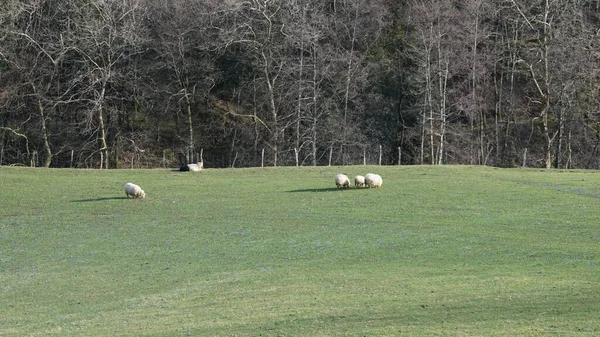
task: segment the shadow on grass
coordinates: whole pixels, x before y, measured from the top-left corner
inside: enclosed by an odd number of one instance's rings
[[[358,190],[358,188],[343,188],[332,187],[328,188],[323,188],[305,189],[301,189],[286,191],[289,192],[293,193],[302,192],[306,193],[309,192],[330,192],[339,191],[354,190]]]
[[[526,185],[537,186],[547,188],[561,192],[569,193],[582,196],[594,198],[596,199],[600,199],[600,192],[593,190],[585,189],[581,188],[571,187],[565,184],[559,184],[546,182],[530,181],[522,181],[512,179],[514,180],[509,180],[514,182],[521,183]]]
[[[95,202],[100,201],[113,200],[128,199],[128,198],[124,196],[122,197],[105,197],[97,198],[83,199],[73,200],[70,202]]]

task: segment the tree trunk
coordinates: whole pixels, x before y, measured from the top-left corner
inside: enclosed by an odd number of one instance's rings
[[[471,90],[472,100],[476,105],[475,110],[471,112],[470,124],[471,128],[471,143],[470,160],[472,165],[474,162],[474,150],[473,141],[476,138],[474,126],[475,116],[475,111],[480,111],[477,102],[476,72],[477,56],[478,37],[479,19],[479,14],[478,10],[475,16],[474,39],[472,47],[472,53],[471,76]],[[480,160],[478,160],[478,164],[482,164]],[[483,145],[480,146],[483,147]]]
[[[556,147],[555,160],[555,168],[560,168],[561,166],[561,155],[563,142],[564,126],[564,107],[560,107],[560,113],[558,117],[558,131]]]
[[[41,127],[43,142],[43,146],[45,155],[44,164],[43,166],[47,168],[50,167],[52,160],[52,153],[51,148],[49,142],[49,138],[47,129],[46,124],[46,117],[44,113],[44,109],[41,102],[38,99],[38,107],[40,115],[41,121]]]
[[[257,97],[256,78],[254,78],[253,82],[253,121],[257,121],[258,120],[258,116],[257,105],[258,107]],[[258,150],[258,145],[260,133],[259,130],[259,124],[255,122],[254,125],[254,138],[253,147],[255,154]]]
[[[449,73],[449,61],[450,60],[446,59],[445,66],[439,80],[440,92],[440,131],[438,151],[437,158],[437,164],[439,165],[443,164],[443,159],[445,138],[445,134],[447,119],[446,105],[447,97],[447,84]]]
[[[298,86],[298,91],[296,111],[295,136],[296,166],[298,166],[298,157],[301,146],[301,132],[300,130],[302,114],[303,83],[304,57],[304,31],[306,10],[306,6],[302,6],[302,20],[300,36],[300,56],[299,63]]]
[[[429,112],[429,134],[430,160],[432,165],[436,164],[435,163],[435,157],[434,150],[435,152],[434,135],[434,123],[433,100],[433,92],[431,64],[431,48],[427,46],[425,41],[425,37],[423,35],[423,41],[425,45],[426,51],[425,69],[426,87],[426,105],[425,105]],[[432,28],[430,28],[430,35],[433,35]]]
[[[101,157],[104,162],[104,167],[108,169],[109,167],[109,161],[107,141],[107,134],[104,119],[103,113],[104,107],[104,100],[106,91],[107,79],[109,77],[107,74],[107,78],[103,81],[101,90],[100,95],[98,99],[97,105],[98,115],[98,124],[99,139],[98,137],[99,145],[99,150],[102,156]]]
[[[315,166],[317,165],[317,124],[318,118],[317,95],[317,84],[318,72],[317,63],[316,48],[314,43],[312,48],[313,52],[313,65],[312,92],[313,90],[312,99],[312,104],[311,111],[312,115],[311,138],[312,165]]]
[[[354,21],[352,25],[352,30],[348,60],[344,97],[343,116],[342,134],[341,145],[341,151],[342,165],[346,164],[345,160],[346,158],[345,148],[346,146],[348,134],[348,124],[350,89],[351,82],[352,78],[353,58],[356,39],[356,31],[358,19],[358,2],[357,0],[355,6]]]
[[[425,108],[423,108],[421,112],[421,121],[420,148],[420,164],[424,166],[424,151],[425,147],[426,129],[426,124],[427,118]]]
[[[565,169],[570,169],[572,166],[572,150],[571,146],[572,134],[571,130],[569,130],[567,141],[567,150],[568,154],[567,161],[565,165]]]
[[[277,166],[278,162],[278,152],[279,134],[280,132],[278,122],[278,115],[277,108],[275,102],[275,95],[273,86],[276,79],[271,79],[269,72],[269,63],[267,58],[263,50],[262,54],[264,63],[263,68],[264,75],[268,90],[269,108],[271,115],[272,120],[271,141],[271,145],[273,152],[273,166]]]
[[[543,73],[544,86],[543,90],[538,84],[538,88],[543,98],[541,116],[543,127],[543,132],[545,140],[545,157],[544,159],[546,168],[549,169],[552,167],[552,159],[551,154],[553,138],[549,126],[548,118],[550,106],[550,85],[549,52],[548,38],[550,33],[549,28],[548,16],[549,14],[549,0],[544,0],[544,19],[542,23],[543,27],[543,34],[541,44],[542,49]],[[535,75],[532,70],[532,74],[535,81]]]
[[[40,119],[41,127],[41,131],[43,142],[43,147],[45,155],[44,162],[43,166],[47,168],[51,165],[53,155],[51,149],[49,141],[49,137],[47,129],[47,117],[45,113],[44,107],[42,103],[40,98],[38,96],[37,102]],[[32,84],[33,89],[34,93],[38,94],[36,87]]]
[[[495,165],[498,165],[499,161],[501,164],[500,130],[500,123],[502,119],[502,114],[503,87],[503,71],[498,75],[498,70],[496,66],[494,66],[494,87],[496,99],[495,105],[494,124],[495,148]]]
[[[190,95],[187,90],[187,88],[183,88],[185,100],[188,129],[188,163],[193,162],[194,147],[195,149],[194,138],[193,113],[191,100]],[[193,90],[192,95],[193,95],[195,90]]]

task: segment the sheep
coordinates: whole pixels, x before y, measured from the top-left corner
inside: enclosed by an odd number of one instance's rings
[[[355,187],[364,187],[365,185],[365,177],[361,175],[358,175],[354,177]]]
[[[376,187],[381,187],[382,183],[382,177],[376,174],[369,173],[364,176],[365,180],[364,179],[365,185],[366,186],[370,187],[369,188],[373,187],[378,188]]]
[[[126,194],[127,199],[131,196],[134,198],[145,198],[145,192],[138,185],[131,183],[127,183],[123,186]]]
[[[179,171],[186,172],[190,171],[195,172],[199,171],[203,169],[204,169],[203,164],[203,162],[199,162],[197,163],[193,163],[180,166]]]
[[[350,186],[350,182],[348,177],[344,174],[337,174],[335,178],[335,182],[337,187],[348,187]]]
[[[192,171],[195,172],[199,171],[203,169],[203,162],[199,162],[196,164],[189,164],[187,165],[188,169],[188,171]]]

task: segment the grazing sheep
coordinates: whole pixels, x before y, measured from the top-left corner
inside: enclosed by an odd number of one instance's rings
[[[337,174],[335,178],[335,182],[337,187],[348,187],[350,186],[350,182],[348,177],[344,174]]]
[[[376,187],[381,187],[382,183],[382,177],[376,174],[369,173],[364,176],[365,180],[364,179],[365,186],[369,187],[369,188],[373,187],[378,188]]]
[[[356,187],[364,187],[365,185],[365,177],[361,175],[358,175],[354,177],[355,188]]]
[[[145,198],[145,192],[138,185],[131,183],[127,183],[124,185],[124,189],[127,197],[128,199],[131,195],[134,198]]]

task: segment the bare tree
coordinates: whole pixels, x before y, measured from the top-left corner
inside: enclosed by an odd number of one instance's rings
[[[326,48],[332,51],[330,58],[333,71],[329,72],[329,80],[332,86],[333,98],[339,102],[333,111],[335,116],[331,125],[336,131],[335,143],[339,145],[339,159],[342,164],[348,164],[352,156],[352,152],[347,149],[352,146],[362,148],[366,146],[363,131],[367,125],[363,119],[370,114],[367,98],[372,92],[373,84],[370,77],[376,67],[375,63],[369,59],[370,53],[377,45],[381,37],[383,29],[390,23],[386,21],[387,9],[383,1],[352,0],[339,2],[332,7],[332,24],[328,41],[330,43]]]
[[[188,162],[194,158],[198,144],[203,139],[201,129],[197,122],[200,104],[208,99],[208,93],[215,84],[214,63],[210,52],[218,49],[217,44],[221,41],[211,41],[215,34],[211,33],[214,17],[221,15],[217,12],[222,9],[217,6],[217,2],[197,1],[176,1],[168,3],[159,3],[145,0],[145,6],[150,8],[150,27],[151,33],[156,39],[153,50],[158,56],[152,71],[156,75],[162,76],[167,75],[165,80],[158,86],[169,95],[168,101],[172,102],[171,106],[176,107],[174,114],[177,121],[180,111],[183,115],[185,122],[185,155]],[[166,110],[172,109],[167,105]]]
[[[281,79],[288,83],[288,89],[297,96],[290,100],[296,105],[288,107],[295,110],[295,116],[289,120],[293,123],[294,129],[292,142],[294,150],[296,165],[301,165],[309,158],[312,165],[317,165],[321,136],[319,130],[323,123],[322,117],[327,113],[323,103],[318,99],[323,96],[322,92],[325,78],[329,76],[331,61],[326,58],[330,55],[321,43],[322,39],[331,33],[331,27],[325,14],[326,7],[321,1],[309,0],[289,1],[287,13],[285,17],[286,23],[283,30],[287,44],[292,56],[287,67],[283,68]],[[304,147],[309,147],[308,154],[302,157]]]
[[[418,38],[415,47],[420,57],[420,65],[422,69],[423,95],[422,115],[421,162],[423,163],[425,155],[425,144],[428,143],[430,164],[443,164],[446,131],[449,111],[448,82],[451,76],[450,69],[450,64],[453,53],[451,42],[456,40],[456,36],[452,36],[450,21],[456,16],[456,12],[451,1],[434,1],[424,0],[413,3],[411,19],[416,29]]]
[[[258,81],[251,85],[256,89],[255,93],[260,96],[256,102],[258,111],[256,118],[266,121],[264,125],[268,134],[266,141],[272,152],[272,160],[273,166],[278,166],[284,131],[294,123],[289,121],[294,114],[290,111],[282,111],[280,107],[284,96],[289,92],[284,84],[280,84],[279,80],[284,68],[288,66],[286,58],[282,55],[285,44],[283,42],[285,37],[283,15],[283,3],[272,3],[268,1],[253,0],[245,3],[240,6],[232,6],[231,10],[236,14],[237,24],[230,33],[231,37],[229,44],[242,47],[253,59],[256,71],[254,79]]]
[[[62,64],[69,53],[74,51],[73,47],[65,44],[62,35],[66,27],[65,22],[61,20],[68,11],[68,3],[59,3],[55,6],[49,6],[45,0],[37,0],[14,7],[12,12],[17,22],[6,32],[5,41],[12,46],[21,46],[14,49],[12,55],[4,55],[21,81],[18,91],[14,93],[13,97],[23,99],[23,103],[27,108],[22,111],[27,114],[35,110],[35,119],[39,124],[39,134],[44,155],[42,164],[45,168],[50,166],[53,158],[51,125],[56,123],[55,115],[59,109],[73,102],[73,87],[61,84],[62,71]]]
[[[121,108],[116,90],[122,83],[122,73],[130,70],[122,65],[127,64],[127,59],[136,53],[134,42],[131,38],[132,30],[136,23],[136,10],[138,6],[138,0],[128,0],[120,3],[106,2],[98,0],[81,4],[77,3],[72,3],[71,19],[78,29],[69,31],[65,38],[77,52],[72,69],[77,71],[72,83],[78,91],[78,98],[82,102],[81,109],[86,112],[82,115],[82,133],[91,138],[88,144],[96,144],[95,149],[90,152],[89,158],[96,153],[100,154],[100,168],[110,168],[109,140],[111,127],[111,123],[115,123],[118,112]]]
[[[573,1],[543,0],[541,8],[538,2],[511,0],[503,2],[510,11],[510,15],[516,24],[513,33],[519,35],[519,44],[515,45],[519,57],[516,63],[522,72],[529,75],[530,85],[528,90],[529,96],[527,103],[534,114],[531,118],[531,124],[539,128],[543,143],[542,163],[545,168],[561,167],[561,157],[565,140],[565,123],[574,107],[572,98],[581,87],[575,84],[585,78],[589,78],[589,69],[594,69],[593,62],[586,58],[590,51],[580,52],[590,45],[595,33],[589,30],[583,21],[588,10],[583,2]],[[588,71],[583,72],[577,68],[583,64],[589,64]],[[537,133],[536,127],[531,133]]]

